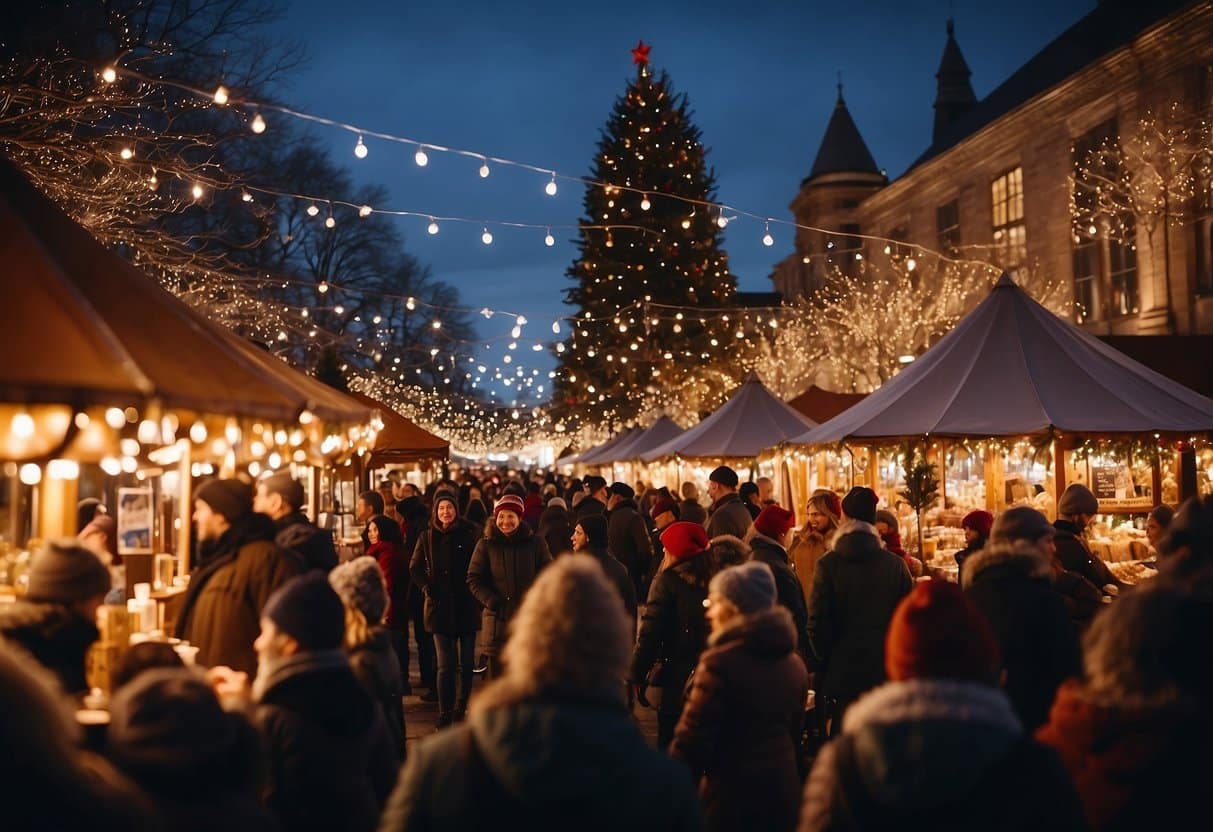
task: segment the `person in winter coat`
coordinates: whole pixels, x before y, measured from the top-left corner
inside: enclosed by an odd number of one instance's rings
[[[401,671],[390,633],[384,625],[389,602],[384,575],[373,557],[361,556],[339,566],[329,573],[328,581],[342,602],[345,619],[345,633],[343,645],[355,676],[380,707],[384,722],[389,730],[398,760],[404,760],[406,732]]]
[[[789,555],[806,598],[810,597],[816,564],[825,553],[831,549],[833,536],[841,521],[841,506],[839,498],[834,492],[826,489],[818,489],[808,500],[805,524],[794,536]]]
[[[367,532],[370,543],[365,554],[375,559],[385,580],[389,602],[387,617],[387,627],[401,671],[401,687],[406,694],[411,693],[411,686],[408,679],[409,651],[407,632],[407,603],[409,558],[405,551],[400,525],[385,515],[376,515],[368,520]]]
[[[377,491],[367,490],[360,493],[355,504],[355,521],[364,525],[361,533],[364,549],[370,546],[369,537],[367,526],[371,517],[386,513],[383,498]]]
[[[897,604],[912,589],[913,581],[902,559],[884,549],[874,525],[877,499],[873,490],[861,486],[853,488],[842,501],[844,521],[836,531],[833,550],[822,557],[817,565],[808,606],[809,640],[819,669],[815,678],[819,707],[825,705],[831,736],[839,731],[846,708],[863,693],[884,681],[884,636]]]
[[[608,579],[616,588],[633,623],[633,633],[637,611],[637,598],[634,586],[626,568],[609,550],[608,519],[601,515],[589,515],[580,519],[574,527],[572,539],[574,552],[592,556],[598,561]]]
[[[479,529],[485,525],[489,516],[489,512],[482,496],[482,491],[477,487],[473,486],[468,488],[468,494],[466,506],[462,512],[462,517]]]
[[[410,568],[414,586],[420,589],[424,597],[425,627],[433,636],[437,652],[437,672],[439,713],[437,728],[463,720],[472,689],[476,638],[480,625],[480,606],[467,585],[468,569],[481,532],[470,523],[459,518],[454,495],[448,491],[438,491],[434,496],[433,514],[429,529],[423,533],[415,550]]]
[[[30,564],[28,588],[23,598],[14,603],[0,604],[0,637],[19,647],[56,676],[65,693],[82,697],[89,689],[85,669],[86,653],[100,635],[96,622],[97,611],[110,588],[110,573],[96,555],[71,538],[45,544],[37,553]]]
[[[556,497],[549,500],[540,518],[538,529],[539,536],[543,538],[550,552],[555,556],[571,550],[572,526],[572,519],[565,502],[562,498]]]
[[[1099,510],[1098,500],[1087,487],[1079,483],[1073,483],[1066,488],[1058,502],[1058,518],[1054,523],[1056,534],[1054,540],[1057,559],[1067,571],[1081,575],[1103,592],[1105,587],[1112,586],[1118,590],[1124,588],[1125,584],[1115,577],[1101,558],[1093,554],[1083,538],[1085,530]]]
[[[1065,679],[1078,675],[1081,669],[1079,647],[1064,604],[1051,585],[1052,570],[1049,562],[1040,550],[1025,543],[1011,544],[998,542],[987,546],[965,561],[963,585],[966,596],[986,617],[999,644],[1005,676],[1003,687],[1025,729],[1031,733],[1045,721],[1058,688]]]
[[[524,510],[523,521],[533,530],[538,529],[540,520],[544,509],[544,503],[540,491],[540,487],[538,483],[531,481],[526,484],[526,495],[524,499]]]
[[[683,692],[688,678],[696,666],[707,641],[707,626],[703,611],[703,602],[707,597],[709,582],[718,569],[704,528],[696,523],[681,521],[669,525],[661,537],[669,565],[660,572],[653,581],[641,619],[629,676],[636,701],[647,706],[646,687],[660,687],[662,694],[658,714],[658,747],[663,750],[670,744],[683,706]]]
[[[3,784],[3,829],[7,832],[43,832],[47,830],[88,830],[92,832],[151,832],[163,829],[151,805],[130,781],[102,758],[81,748],[81,728],[76,719],[72,701],[63,696],[61,687],[53,674],[12,643],[0,638],[0,734],[0,780]]]
[[[608,504],[608,549],[613,557],[625,566],[633,585],[633,597],[646,597],[648,586],[655,564],[647,527],[635,501],[635,491],[623,482],[615,482],[610,486]]]
[[[974,510],[965,515],[961,524],[965,536],[966,546],[954,555],[958,568],[958,582],[964,584],[964,575],[965,563],[970,557],[984,548],[990,536],[994,520],[993,514],[983,510]]]
[[[731,535],[744,539],[752,523],[752,518],[737,492],[739,477],[733,469],[722,465],[713,470],[709,476],[708,494],[713,501],[708,511],[708,519],[706,527],[709,538],[721,535]]]
[[[1170,506],[1163,503],[1154,507],[1148,515],[1144,530],[1146,534],[1147,542],[1151,549],[1157,554],[1159,544],[1169,528],[1174,518],[1174,509]]]
[[[1182,829],[1199,827],[1207,813],[1207,788],[1213,777],[1213,756],[1208,752],[1213,738],[1213,644],[1208,637],[1213,628],[1213,597],[1206,586],[1193,589],[1160,576],[1153,585],[1139,586],[1095,619],[1084,640],[1084,677],[1062,685],[1047,722],[1036,734],[1038,740],[1057,751],[1074,782],[1092,830]]]
[[[192,573],[178,618],[176,635],[199,648],[195,663],[204,666],[223,665],[250,674],[258,667],[253,643],[258,637],[260,611],[276,589],[308,569],[297,552],[280,550],[274,542],[277,531],[269,517],[253,512],[251,487],[236,479],[210,479],[194,492],[194,519],[198,534],[198,566]]]
[[[623,830],[688,832],[699,828],[699,810],[686,769],[647,746],[626,708],[622,684],[631,639],[622,603],[594,559],[575,553],[558,559],[539,575],[517,612],[504,655],[504,675],[476,695],[466,723],[423,740],[411,752],[380,823],[381,832],[420,830],[439,832],[474,829],[573,829],[603,832]]]
[[[275,544],[281,549],[295,551],[300,555],[308,569],[315,569],[326,573],[337,565],[338,558],[332,534],[313,525],[302,511],[305,500],[304,487],[286,472],[280,472],[258,481],[253,502],[253,510],[270,518],[276,526]]]
[[[759,499],[759,489],[757,484],[753,482],[741,483],[738,493],[745,507],[750,514],[752,519],[757,518],[763,506]]]
[[[683,500],[679,503],[680,514],[678,519],[690,522],[694,522],[706,526],[708,518],[707,512],[700,502],[700,492],[698,487],[694,482],[686,481],[681,484],[680,491]]]
[[[706,830],[734,830],[746,828],[791,832],[796,826],[800,797],[797,751],[808,685],[808,673],[796,650],[797,635],[789,612],[776,604],[777,592],[772,571],[762,562],[752,562],[720,571],[710,582],[707,616],[712,626],[708,647],[702,654],[669,752],[673,758],[685,762],[699,779]]]
[[[523,500],[508,493],[494,504],[494,523],[487,527],[483,537],[476,545],[467,573],[467,586],[482,607],[482,648],[487,658],[489,678],[499,678],[502,672],[500,653],[507,637],[509,623],[518,609],[525,594],[540,572],[552,559],[543,539],[532,533],[522,520]]]
[[[650,533],[650,542],[653,554],[654,573],[659,570],[665,558],[665,551],[660,540],[661,533],[672,523],[680,520],[680,511],[679,504],[667,494],[658,497],[653,500],[649,508],[653,529]],[[647,598],[647,593],[644,593],[639,598]]]
[[[275,814],[284,832],[307,832],[336,829],[363,832],[374,829],[398,771],[398,758],[381,710],[355,676],[343,646],[345,612],[326,576],[311,572],[282,586],[265,605],[256,644],[259,666],[250,692],[243,676],[227,668],[211,668],[209,675],[221,699],[231,707],[251,696],[255,724],[268,757],[265,805]]]
[[[917,578],[924,574],[923,561],[912,556],[903,548],[897,517],[893,512],[886,510],[877,510],[876,515],[876,521],[875,526],[886,549],[902,558],[906,565],[912,577]]]
[[[111,719],[107,732],[106,754],[116,767],[135,782],[154,803],[165,828],[185,832],[211,832],[217,828],[237,832],[273,832],[279,828],[276,818],[259,800],[262,763],[258,733],[242,713],[225,711],[205,678],[183,667],[149,670],[115,693],[110,708]]]
[[[807,606],[804,594],[783,544],[794,523],[794,514],[776,504],[772,504],[763,508],[754,522],[748,542],[751,549],[750,560],[767,564],[773,574],[778,594],[778,603],[791,614],[795,628],[797,652],[803,657],[811,654],[807,632]]]
[[[889,627],[885,655],[889,681],[859,699],[844,715],[841,735],[820,750],[807,781],[800,825],[801,832],[824,830],[1082,830],[1084,826],[1077,797],[1057,756],[1026,735],[1006,695],[998,689],[999,663],[997,642],[982,614],[967,601],[959,586],[939,578],[918,584],[898,608]]]
[[[1177,511],[1165,534],[1161,537],[1157,545],[1157,566],[1159,575],[1173,581],[1183,583],[1199,583],[1213,578],[1213,497],[1190,497]]]
[[[587,514],[605,514],[607,509],[606,502],[608,498],[607,481],[603,477],[596,475],[590,475],[583,480],[585,497],[579,501],[574,503],[573,512],[575,518],[579,519]]]
[[[413,585],[408,570],[419,540],[429,525],[431,511],[419,495],[411,495],[397,502],[397,512],[401,519],[401,530],[404,536],[405,571],[408,588],[406,599],[408,617],[404,621],[406,644],[409,625],[411,625],[416,648],[418,669],[421,685],[427,689],[420,698],[425,702],[437,702],[436,670],[437,662],[435,644],[431,633],[426,629],[424,621],[424,600],[420,589]],[[406,663],[403,667],[407,675],[408,667]]]
[[[1078,574],[1066,570],[1057,558],[1054,544],[1055,528],[1041,512],[1026,506],[1017,506],[1009,509],[998,516],[991,531],[990,543],[1001,542],[1023,542],[1036,548],[1049,560],[1052,576],[1052,586],[1062,599],[1076,634],[1080,636],[1100,609],[1103,595],[1100,589]]]

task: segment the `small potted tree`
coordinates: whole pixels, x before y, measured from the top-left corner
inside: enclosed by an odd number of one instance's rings
[[[928,460],[925,451],[907,443],[903,456],[903,463],[905,486],[899,494],[916,514],[918,555],[922,562],[924,575],[928,573],[927,559],[924,551],[923,512],[938,499],[939,480],[936,475],[935,466]]]

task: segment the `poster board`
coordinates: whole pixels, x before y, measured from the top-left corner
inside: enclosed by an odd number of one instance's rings
[[[153,553],[152,538],[154,515],[153,490],[149,487],[142,488],[118,488],[118,506],[116,518],[117,530],[117,541],[119,554],[149,554]]]

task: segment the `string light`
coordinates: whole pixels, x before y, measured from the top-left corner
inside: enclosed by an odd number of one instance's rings
[[[493,242],[493,236],[490,232],[487,227],[484,227],[481,237],[482,243],[487,246]]]
[[[259,135],[265,132],[267,124],[261,114],[256,113],[250,123],[250,128],[253,133]]]
[[[102,71],[100,75],[103,81],[108,84],[114,83],[116,81],[117,75],[116,69],[112,66],[106,66]]]
[[[120,157],[124,160],[130,160],[134,155],[133,150],[128,146],[124,146],[120,152]]]
[[[192,187],[191,191],[192,195],[195,200],[200,200],[204,195],[204,190],[201,184],[195,183]]]
[[[224,85],[220,84],[216,89],[213,95],[213,99],[216,104],[222,106],[227,104],[229,100],[229,91]]]
[[[370,216],[373,210],[371,206],[363,204],[359,209],[359,216],[363,218]]]
[[[417,166],[424,167],[428,165],[429,159],[424,146],[419,146],[414,156],[414,159]]]
[[[435,235],[439,233],[439,226],[437,222],[432,218],[431,218],[429,223],[427,227],[427,232],[431,235]]]
[[[545,246],[550,247],[555,246],[555,239],[552,234],[550,229],[548,229],[545,234],[544,241]]]
[[[642,211],[649,211],[651,207],[651,203],[649,199],[647,194],[644,194],[640,203],[640,207]]]
[[[363,140],[363,136],[359,135],[353,152],[356,157],[360,159],[363,159],[367,157],[369,150]]]
[[[486,158],[482,163],[479,169],[479,176],[482,178],[487,178],[490,174],[490,169]]]
[[[318,215],[320,210],[318,206],[314,203],[312,203],[307,207],[306,212],[309,217],[314,217]]]
[[[762,239],[763,246],[771,247],[774,243],[774,239],[770,232],[769,226],[769,222],[768,220],[764,227],[764,235]]]
[[[545,193],[549,196],[556,196],[558,189],[555,172],[553,170],[550,180],[545,187]]]

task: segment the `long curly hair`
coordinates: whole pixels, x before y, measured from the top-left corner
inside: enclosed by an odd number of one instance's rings
[[[624,682],[630,657],[631,627],[622,600],[596,560],[589,555],[571,554],[560,557],[543,570],[526,594],[510,628],[510,635],[503,652],[504,674],[473,700],[473,709],[481,710],[526,700],[547,699],[595,699],[624,703]]]

